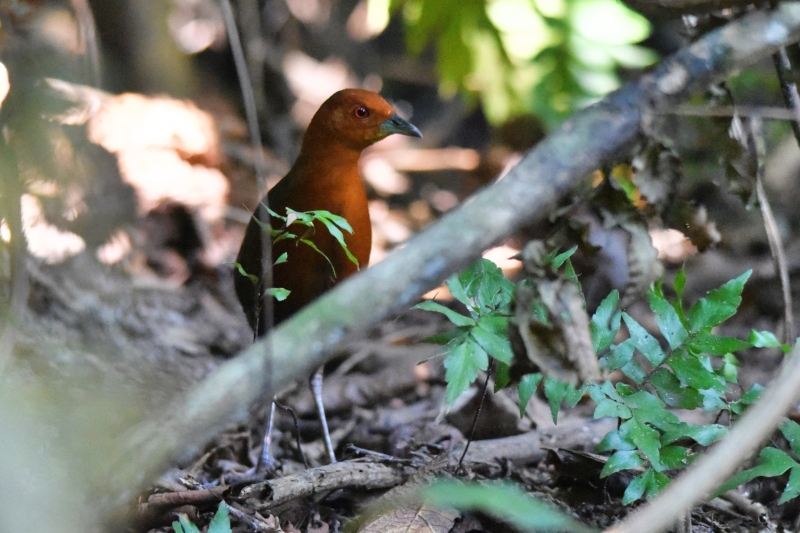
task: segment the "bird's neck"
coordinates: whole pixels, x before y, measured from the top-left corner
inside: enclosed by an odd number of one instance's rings
[[[345,174],[350,174],[358,176],[359,159],[361,154],[361,150],[349,148],[340,144],[334,139],[329,139],[324,143],[303,143],[301,151],[295,164],[296,170],[303,175],[313,175],[319,177],[327,175],[331,176]]]

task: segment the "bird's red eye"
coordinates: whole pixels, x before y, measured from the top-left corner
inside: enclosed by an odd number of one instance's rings
[[[369,116],[369,112],[367,108],[363,106],[358,106],[354,108],[353,112],[356,117],[360,119],[363,119]]]

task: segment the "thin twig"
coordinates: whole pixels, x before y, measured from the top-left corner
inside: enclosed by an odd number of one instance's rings
[[[14,149],[0,135],[0,183],[4,184],[0,199],[7,226],[11,235],[11,240],[9,249],[11,256],[11,282],[9,304],[7,308],[0,308],[0,374],[5,365],[11,361],[16,343],[16,326],[27,313],[30,284],[27,266],[27,240],[23,230],[21,200],[24,190]]]
[[[230,487],[221,485],[219,486],[197,490],[191,490],[152,494],[139,510],[143,512],[150,508],[165,508],[176,507],[184,505],[199,505],[217,502],[221,500],[224,494]]]
[[[270,224],[270,216],[268,210],[268,201],[266,197],[267,187],[267,164],[261,144],[261,135],[257,111],[256,99],[248,69],[247,63],[230,0],[220,0],[224,20],[239,81],[254,156],[254,163],[258,186],[258,196],[262,199],[256,209],[254,216],[266,224]],[[261,322],[256,326],[256,331],[270,331],[273,325],[272,306],[271,297],[262,297],[266,290],[272,287],[272,266],[271,237],[266,231],[261,231],[262,272],[260,274],[260,283],[257,288],[256,307],[260,311],[256,313],[257,321]]]
[[[766,156],[766,149],[761,120],[753,116],[749,121],[749,128],[748,135],[752,137],[752,141],[754,145],[757,168],[755,179],[756,192],[772,257],[775,264],[776,272],[780,280],[784,305],[784,321],[785,325],[784,342],[790,344],[795,339],[795,329],[793,315],[793,306],[788,266],[784,247],[776,221],[763,185],[764,163]]]
[[[102,73],[100,61],[100,48],[98,44],[96,26],[93,14],[90,6],[87,0],[71,0],[78,28],[79,39],[83,48],[83,52],[88,63],[90,77],[94,87],[101,87],[102,83]]]
[[[781,47],[773,56],[773,60],[775,65],[783,96],[789,110],[792,116],[792,127],[796,140],[800,145],[800,95],[797,84],[792,79],[792,65],[788,55],[786,47]],[[798,46],[796,43],[791,45],[793,48]]]
[[[237,27],[235,17],[230,0],[220,0],[221,8],[238,77],[243,100],[244,108],[254,154],[254,163],[259,189],[259,195],[263,197],[266,192],[267,163],[263,153],[261,142],[261,135],[257,111],[256,99],[244,51]]]
[[[261,136],[258,118],[256,100],[235,18],[230,0],[220,0],[221,7],[238,76],[254,154],[254,162],[258,185],[258,194],[261,199],[253,216],[270,227],[270,218],[267,193],[267,165],[261,144]],[[274,323],[272,297],[264,294],[272,285],[272,238],[269,232],[262,229],[260,233],[261,255],[261,271],[259,275],[259,281],[254,288],[255,292],[255,324],[254,333],[256,337],[272,330]],[[264,435],[264,447],[256,468],[257,473],[266,470],[269,466],[270,458],[268,454],[270,433]],[[265,372],[271,373],[271,359],[266,364]],[[270,413],[274,413],[274,406],[270,406]]]
[[[282,404],[276,400],[273,400],[273,404],[288,412],[292,418],[293,422],[294,430],[295,434],[296,444],[299,453],[301,457],[305,468],[307,469],[309,468],[309,464],[305,455],[303,452],[300,434],[299,420],[294,410],[290,406]]]
[[[230,514],[236,519],[249,525],[252,530],[257,533],[278,533],[282,531],[280,528],[277,528],[266,522],[258,516],[253,516],[231,504],[228,504],[227,507]]]
[[[766,106],[711,106],[709,107],[692,104],[683,104],[665,111],[661,114],[696,117],[718,117],[727,118],[735,116],[746,117],[757,116],[764,120],[771,120],[796,121],[795,114],[790,110],[782,107]]]
[[[461,455],[455,471],[456,475],[462,468],[464,459],[474,438],[474,436],[477,425],[487,393],[492,370],[494,366],[494,360],[492,359],[487,370],[487,375],[483,385],[480,401],[476,410],[471,426],[467,442]]]

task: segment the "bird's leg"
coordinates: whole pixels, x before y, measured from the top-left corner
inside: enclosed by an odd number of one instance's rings
[[[275,470],[276,465],[275,460],[270,451],[271,439],[271,435],[274,423],[276,403],[274,400],[271,402],[267,425],[264,435],[262,449],[256,469],[256,474],[263,474],[269,471]]]
[[[322,393],[323,369],[321,366],[311,377],[310,382],[311,391],[317,408],[319,418],[322,426],[323,436],[325,448],[331,464],[337,462],[335,456],[323,403]]]

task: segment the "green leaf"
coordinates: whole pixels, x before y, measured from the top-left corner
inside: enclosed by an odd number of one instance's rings
[[[793,453],[800,458],[800,426],[792,420],[788,420],[780,426],[780,430],[789,443]]]
[[[511,350],[511,343],[508,339],[508,318],[495,316],[485,316],[478,319],[478,325],[473,328],[470,333],[477,343],[490,355],[499,361],[507,364],[511,364],[511,359],[515,356]]]
[[[465,293],[473,302],[480,315],[494,311],[509,313],[514,286],[511,282],[505,279],[500,268],[491,261],[482,258],[461,273],[458,278],[463,287]]]
[[[688,386],[698,390],[705,389],[712,389],[720,391],[725,391],[724,380],[713,371],[707,362],[709,358],[693,356],[683,349],[679,349],[674,352],[668,357],[666,362],[672,369],[675,375],[681,382],[684,386]]]
[[[286,262],[288,258],[288,253],[284,251],[273,264],[273,266],[281,264]]]
[[[358,267],[360,266],[356,257],[350,251],[344,239],[344,235],[337,225],[329,217],[335,217],[337,216],[325,211],[311,211],[312,214],[325,225],[330,235],[334,237],[341,247],[350,261]],[[340,221],[344,221],[345,226],[351,234],[352,233],[352,229],[343,218],[337,217]],[[326,212],[327,216],[319,214]]]
[[[466,511],[475,510],[490,514],[523,530],[549,532],[593,533],[597,531],[545,503],[531,497],[515,486],[504,483],[465,484],[454,480],[439,480],[423,491],[424,500],[438,506],[455,508]]]
[[[296,211],[292,209],[287,207],[286,209],[287,213],[287,225],[295,224],[296,223],[305,226],[309,227],[313,227],[313,223],[315,216],[310,212],[306,212]]]
[[[703,398],[703,409],[708,412],[715,412],[726,409],[727,405],[724,397],[725,395],[725,391],[716,389],[700,389],[699,391]]]
[[[452,405],[459,396],[475,381],[479,372],[487,370],[489,362],[488,354],[478,344],[471,340],[468,340],[455,346],[446,357],[444,361],[446,372],[445,378],[447,383],[445,403]]]
[[[561,404],[569,393],[570,384],[548,376],[545,378],[544,385],[544,392],[549,404],[554,423],[557,423],[558,414]]]
[[[221,502],[215,515],[209,525],[208,533],[231,533],[231,529],[228,510],[227,506],[225,502]]]
[[[536,390],[543,377],[542,373],[535,373],[527,374],[522,377],[518,386],[519,403],[520,411],[520,417],[524,416],[528,403],[535,393]]]
[[[791,458],[787,453],[782,450],[770,447],[766,447],[759,455],[759,465],[750,470],[758,470],[758,476],[773,477],[784,474],[790,468],[798,466],[798,463]]]
[[[636,418],[637,413],[633,412],[634,417],[626,421],[620,425],[620,432],[625,439],[633,442],[649,461],[653,468],[662,472],[665,468],[660,459],[660,437],[658,432],[653,428],[648,425],[641,422]]]
[[[510,364],[513,356],[509,339],[505,336],[501,336],[489,330],[484,327],[485,323],[479,320],[478,325],[472,328],[470,333],[474,340],[491,356],[503,363]]]
[[[735,355],[731,354],[725,354],[723,357],[723,366],[719,369],[718,374],[722,376],[729,383],[738,383],[738,372],[739,362]]]
[[[566,278],[580,289],[582,288],[576,272],[575,271],[572,263],[569,259],[566,261],[566,265],[564,275]],[[583,292],[581,290],[580,294],[583,296]]]
[[[553,270],[557,270],[576,252],[578,247],[577,245],[564,252],[559,254],[553,258],[552,262],[552,266]]]
[[[627,505],[637,500],[643,496],[649,499],[655,496],[663,490],[669,482],[669,478],[649,467],[643,474],[634,479],[626,490],[623,496],[623,504]],[[633,490],[631,487],[633,484]]]
[[[648,489],[646,494],[646,498],[650,499],[656,496],[669,484],[670,480],[667,476],[654,470],[652,482],[648,484]]]
[[[633,470],[643,465],[645,461],[639,456],[637,451],[633,450],[618,450],[609,457],[601,472],[600,477],[603,478],[622,470]]]
[[[712,355],[722,355],[746,349],[751,347],[751,343],[735,338],[715,335],[705,330],[701,330],[692,337],[687,344],[687,348],[691,348],[701,353],[706,353]]]
[[[258,276],[251,274],[247,273],[244,268],[240,263],[236,262],[234,266],[237,270],[239,274],[245,277],[252,282],[254,286],[258,286],[259,280]]]
[[[601,362],[606,370],[612,371],[621,369],[631,362],[635,349],[635,342],[632,338],[627,340],[615,346],[612,346],[608,355],[602,358]]]
[[[671,424],[662,428],[663,432],[661,440],[663,444],[670,444],[684,438],[690,438],[699,444],[704,446],[708,446],[727,435],[728,431],[726,427],[719,424],[711,424],[703,426],[699,426],[691,423],[680,422],[675,424]]]
[[[622,402],[623,400],[621,393],[625,392],[629,392],[624,388],[624,384],[620,383],[616,384],[610,381],[604,381],[600,386],[604,394],[608,396],[608,397],[617,401]]]
[[[596,353],[599,353],[610,346],[619,330],[621,315],[617,310],[619,299],[619,292],[615,289],[601,302],[591,319],[590,330],[593,345]]]
[[[490,332],[505,338],[508,337],[508,330],[510,317],[507,315],[492,313],[490,314],[484,315],[479,318],[478,322],[482,328]]]
[[[289,295],[291,291],[283,288],[276,288],[272,287],[274,288],[269,288],[265,291],[265,295],[272,296],[278,301],[284,301]]]
[[[571,21],[577,33],[591,40],[595,46],[606,44],[620,45],[640,42],[649,36],[651,29],[650,23],[644,16],[612,0],[578,0],[572,7],[570,14]],[[613,28],[612,35],[607,34]]]
[[[270,215],[270,217],[279,219],[285,221],[287,220],[287,217],[279,214],[270,208],[266,206],[264,202],[262,202],[259,204],[263,207],[265,207]]]
[[[716,491],[715,496],[748,482],[758,477],[773,477],[781,475],[791,468],[799,466],[790,456],[781,450],[771,447],[765,447],[759,455],[759,464],[752,468],[744,470],[738,473],[725,483]]]
[[[753,346],[759,348],[783,348],[785,353],[788,352],[789,347],[782,344],[772,332],[766,331],[760,331],[752,330],[748,339],[748,342]]]
[[[684,264],[680,269],[676,275],[675,273],[675,284],[672,286],[675,290],[675,311],[682,319],[684,318],[683,311],[683,291],[686,287],[686,268]]]
[[[635,344],[637,350],[654,366],[658,366],[666,357],[657,340],[651,335],[629,315],[626,313],[622,313],[622,318],[628,328],[631,338]]]
[[[656,322],[662,334],[667,341],[671,349],[675,349],[683,344],[688,337],[688,333],[676,311],[672,306],[651,287],[648,293],[648,300],[651,308],[655,315]]]
[[[444,315],[455,325],[461,327],[471,327],[476,325],[476,322],[471,318],[465,316],[434,301],[423,301],[412,308],[441,313]]]
[[[571,384],[568,384],[566,391],[565,397],[563,401],[571,408],[575,407],[579,401],[583,398],[586,393],[588,389],[588,384],[585,384],[578,388]]]
[[[742,395],[739,400],[731,403],[730,407],[732,414],[741,414],[748,407],[758,399],[763,390],[763,386],[758,384],[754,384],[751,389]]]
[[[679,421],[676,415],[666,410],[663,402],[654,395],[646,391],[639,391],[625,397],[624,403],[633,411],[633,417],[643,423],[647,423],[659,428],[666,426],[668,424],[673,424]]]
[[[632,380],[638,385],[641,385],[647,378],[647,373],[642,367],[636,359],[634,358],[621,368],[622,373]]]
[[[179,522],[173,522],[173,527],[177,533],[179,531],[178,527],[182,533],[200,533],[199,529],[191,522],[186,514],[178,514]]]
[[[782,504],[796,497],[800,494],[800,465],[791,468],[788,482],[780,498],[778,503]]]
[[[660,454],[661,462],[664,464],[667,470],[673,470],[685,468],[690,464],[692,460],[688,454],[688,448],[681,446],[670,445],[661,447]]]
[[[308,246],[325,258],[331,268],[333,277],[336,278],[337,276],[335,268],[333,264],[326,254],[323,253],[316,245],[313,241],[301,237],[298,241]]]
[[[252,220],[260,227],[262,231],[266,231],[273,237],[275,232],[280,232],[280,230],[273,230],[270,224],[263,221],[253,215]]]
[[[594,402],[597,403],[607,398],[607,395],[604,390],[603,385],[594,383],[590,384],[587,391]]]
[[[494,383],[495,381],[494,390],[495,393],[504,388],[510,383],[510,365],[503,363],[498,361],[495,367],[494,374]]]
[[[345,218],[334,214],[329,211],[323,210],[316,210],[311,212],[315,217],[321,220],[326,220],[331,222],[343,230],[349,232],[347,233],[354,234],[353,230],[351,226]]]
[[[629,396],[635,393],[637,389],[634,387],[623,382],[618,382],[613,385],[613,389],[618,392],[618,397],[621,401],[625,401],[625,397]]]
[[[764,389],[762,385],[756,383],[742,396],[741,400],[749,405],[755,402],[761,395]]]
[[[612,417],[624,419],[629,419],[632,415],[630,409],[622,403],[607,398],[595,403],[596,407],[592,417],[596,419],[607,417]]]
[[[532,302],[529,309],[532,322],[537,322],[550,330],[554,327],[552,323],[547,305],[540,299],[536,297]]]
[[[702,405],[702,396],[697,390],[682,386],[679,380],[668,369],[661,367],[652,374],[650,380],[658,395],[665,404],[673,408],[690,409],[694,409]]]
[[[741,294],[745,283],[752,273],[751,269],[738,277],[725,283],[720,287],[709,292],[706,297],[702,298],[691,307],[687,313],[687,320],[690,332],[694,333],[705,328],[711,328],[718,325],[725,320],[733,316],[741,303]]]
[[[453,275],[447,280],[446,285],[454,298],[466,306],[468,310],[474,310],[474,305],[467,293],[458,275]]]
[[[629,484],[624,493],[622,501],[623,505],[628,505],[633,502],[638,500],[643,497],[648,487],[648,483],[647,474],[653,470],[649,469],[647,471],[635,477]]]
[[[271,232],[272,242],[273,245],[284,240],[298,239],[298,235],[291,233],[287,231],[279,230]]]
[[[600,453],[613,450],[626,450],[630,451],[636,449],[636,445],[630,441],[623,438],[619,430],[612,430],[606,434],[606,435],[595,448],[595,452]]]

